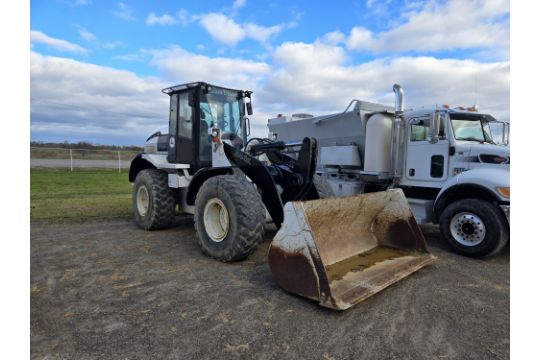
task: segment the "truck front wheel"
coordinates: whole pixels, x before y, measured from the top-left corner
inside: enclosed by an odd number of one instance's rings
[[[504,248],[509,239],[509,227],[501,211],[495,206],[487,201],[476,199],[464,199],[455,202],[446,207],[442,213],[440,219],[440,230],[445,239],[455,252],[466,256],[479,258],[494,255]]]

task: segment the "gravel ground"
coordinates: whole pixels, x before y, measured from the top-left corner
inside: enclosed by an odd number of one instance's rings
[[[320,307],[314,302],[284,292],[273,281],[265,259],[268,244],[275,232],[269,229],[265,241],[253,256],[243,262],[224,264],[206,257],[199,251],[191,219],[179,219],[175,227],[167,230],[148,232],[138,229],[131,220],[122,220],[76,224],[51,224],[33,221],[31,230],[31,358],[36,359],[205,359],[228,358],[285,359],[416,359],[509,358],[510,283],[509,248],[489,260],[473,260],[453,254],[441,239],[435,226],[422,226],[430,249],[439,260],[343,313]]]

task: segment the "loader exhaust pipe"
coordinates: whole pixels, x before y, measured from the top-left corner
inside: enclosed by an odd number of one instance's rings
[[[390,151],[391,157],[390,161],[391,165],[391,173],[393,181],[392,186],[398,185],[399,181],[401,167],[400,162],[400,155],[401,129],[403,120],[404,104],[404,94],[403,90],[400,85],[394,83],[393,88],[395,96],[395,113],[394,118],[392,124],[392,138]]]

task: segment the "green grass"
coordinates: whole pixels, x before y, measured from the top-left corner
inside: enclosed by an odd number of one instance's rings
[[[96,218],[127,217],[132,215],[131,202],[131,185],[126,171],[120,173],[116,170],[101,169],[97,170],[78,170],[71,172],[67,170],[45,169],[30,169],[31,181],[31,220],[38,220],[43,219],[61,221],[81,221]]]

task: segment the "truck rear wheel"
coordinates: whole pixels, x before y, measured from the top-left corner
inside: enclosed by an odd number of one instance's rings
[[[501,211],[492,204],[486,201],[477,199],[465,199],[454,202],[444,209],[441,215],[440,222],[440,229],[442,234],[451,247],[458,253],[467,256],[480,258],[496,254],[505,247],[509,239],[509,231],[507,223]]]
[[[146,230],[162,229],[170,226],[174,218],[176,202],[173,190],[168,187],[168,176],[166,172],[155,169],[146,169],[139,172],[134,182],[132,196],[135,221],[138,226]]]
[[[195,227],[202,252],[209,256],[225,262],[241,260],[252,254],[260,242],[264,233],[265,213],[265,208],[261,198],[254,184],[241,177],[232,175],[222,175],[208,179],[200,188],[195,201]]]

